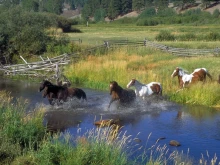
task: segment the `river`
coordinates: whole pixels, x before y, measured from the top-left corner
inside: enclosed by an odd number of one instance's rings
[[[101,91],[83,88],[82,89],[86,92],[88,100],[87,102],[81,102],[75,99],[59,107],[53,107],[49,105],[47,99],[43,98],[41,93],[38,91],[39,83],[21,81],[1,80],[0,83],[0,90],[6,90],[11,92],[11,94],[14,98],[21,97],[29,100],[30,104],[28,108],[30,111],[39,105],[47,107],[47,112],[45,113],[44,122],[49,124],[52,130],[58,129],[64,132],[69,132],[73,137],[82,134],[95,127],[94,122],[101,119],[118,119],[123,126],[121,130],[122,132],[126,132],[126,135],[131,135],[132,138],[136,138],[135,145],[138,146],[143,146],[147,149],[151,148],[156,143],[157,139],[163,137],[164,139],[159,141],[156,145],[165,146],[168,151],[168,154],[174,151],[182,152],[187,155],[188,154],[193,159],[198,161],[202,156],[209,161],[215,154],[220,158],[220,111],[212,108],[201,106],[193,106],[181,105],[170,102],[164,99],[160,99],[154,100],[150,99],[145,102],[141,100],[137,101],[132,107],[126,108],[117,108],[117,103],[114,103],[110,109],[107,108],[110,98],[109,92],[105,92]],[[182,144],[178,147],[170,146],[169,143],[172,140],[176,140]],[[135,153],[134,155],[140,154],[141,150]]]

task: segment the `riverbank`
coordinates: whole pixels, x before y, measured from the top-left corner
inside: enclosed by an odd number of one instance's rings
[[[183,104],[202,105],[212,107],[220,107],[220,90],[219,85],[217,82],[220,71],[219,68],[219,57],[209,57],[205,58],[200,56],[196,57],[184,57],[174,56],[165,52],[146,47],[132,48],[127,47],[125,48],[119,48],[104,54],[93,54],[82,60],[77,63],[71,64],[65,68],[64,73],[73,84],[75,84],[90,88],[108,91],[109,82],[113,80],[117,81],[124,89],[128,83],[133,77],[145,84],[152,82],[161,82],[163,89],[163,95],[172,101]],[[214,80],[211,80],[207,77],[205,85],[200,82],[191,85],[185,89],[178,92],[179,86],[177,77],[171,79],[171,75],[176,67],[181,67],[185,69],[191,74],[195,68],[206,68],[212,76]]]

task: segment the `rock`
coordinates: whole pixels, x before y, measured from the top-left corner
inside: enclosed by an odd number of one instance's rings
[[[138,143],[140,143],[142,141],[138,138],[134,138],[134,141]]]
[[[174,140],[171,140],[169,144],[172,146],[181,146],[181,145],[178,141]]]
[[[114,124],[118,124],[119,122],[119,120],[110,119],[106,119],[104,120],[96,121],[94,124],[94,125],[103,127],[108,126],[110,126]]]

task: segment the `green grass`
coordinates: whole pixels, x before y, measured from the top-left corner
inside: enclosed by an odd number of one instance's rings
[[[68,34],[70,38],[77,39],[79,38],[82,39],[82,44],[95,45],[103,44],[103,40],[113,39],[118,40],[123,39],[127,39],[133,41],[141,41],[145,39],[145,38],[149,40],[154,41],[157,35],[162,31],[167,31],[176,36],[184,35],[191,33],[201,38],[207,35],[211,33],[209,32],[219,33],[219,25],[205,25],[201,26],[185,25],[168,25],[146,26],[138,26],[130,24],[124,24],[105,23],[101,24],[90,24],[88,28],[84,25],[77,25],[76,27],[80,29],[83,33],[72,33]],[[185,41],[178,40],[173,42],[169,42],[169,46],[173,46],[191,48],[214,48],[219,47],[220,41],[208,41],[204,40],[187,42]],[[161,42],[165,44],[168,42]]]
[[[180,103],[194,104],[217,107],[220,106],[219,97],[220,99],[220,94],[217,82],[218,76],[220,72],[219,65],[220,67],[220,62],[219,57],[193,57],[187,58],[174,56],[165,52],[164,52],[150,48],[140,48],[120,48],[103,55],[91,55],[77,63],[69,65],[65,69],[65,75],[74,83],[83,86],[95,89],[108,90],[109,81],[116,80],[121,86],[125,88],[128,82],[133,78],[134,78],[146,84],[155,81],[161,82],[163,89],[163,94],[169,97],[173,101]],[[198,84],[196,85],[191,85],[190,88],[176,93],[179,88],[177,77],[171,79],[171,74],[176,67],[182,67],[192,73],[194,69],[203,67],[207,68],[213,78],[212,82],[207,76],[207,81],[205,85]]]

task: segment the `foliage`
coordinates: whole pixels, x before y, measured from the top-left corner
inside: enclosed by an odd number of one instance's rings
[[[11,63],[14,61],[12,60],[17,58],[13,56],[18,56],[22,54],[24,56],[35,54],[40,54],[45,53],[47,49],[46,50],[47,45],[52,43],[58,45],[62,43],[63,37],[58,37],[57,34],[63,34],[61,33],[57,33],[56,36],[52,35],[48,35],[48,31],[45,30],[51,27],[55,28],[59,27],[63,29],[63,31],[71,31],[71,21],[68,20],[62,17],[59,17],[53,14],[43,13],[27,12],[23,10],[19,7],[16,7],[9,10],[2,9],[0,13],[0,25],[1,23],[0,30],[1,35],[0,37],[1,57],[1,62],[4,63],[8,62]],[[6,60],[2,57],[5,56]]]
[[[216,18],[218,18],[220,14],[220,13],[219,9],[215,9],[213,13],[213,17]]]
[[[155,8],[151,7],[152,8],[148,8],[143,11],[138,17],[140,19],[146,18],[147,17],[151,17],[156,15],[156,11]]]
[[[103,22],[105,18],[106,14],[106,11],[103,9],[101,8],[97,10],[96,11],[94,15],[94,18],[95,22]]]
[[[170,41],[174,41],[175,40],[175,36],[173,35],[168,31],[162,31],[154,38],[158,41],[165,41],[163,40]]]

